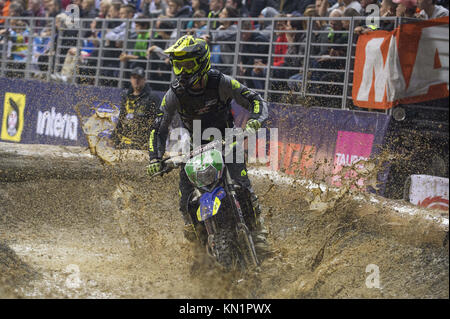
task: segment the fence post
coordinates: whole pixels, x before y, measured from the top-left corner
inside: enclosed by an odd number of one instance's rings
[[[55,61],[52,59],[55,58],[56,60],[56,51],[54,51],[54,48],[57,48],[57,42],[55,45],[56,27],[55,19],[51,19],[51,36],[49,48],[49,53],[52,53],[52,55],[49,55],[48,61],[46,78],[47,82],[50,80],[50,75],[54,66]]]
[[[122,45],[122,53],[126,53],[127,46],[129,38],[129,24],[130,20],[128,19],[124,22],[126,23],[125,30],[125,34]],[[120,62],[119,79],[119,83],[118,87],[122,89],[122,85],[124,73],[124,66],[126,62]]]
[[[346,60],[346,65],[344,79],[343,95],[341,108],[343,109],[347,109],[346,104],[347,99],[348,85],[350,72],[351,60],[353,45],[354,20],[354,17],[351,17],[349,29],[348,42]]]
[[[72,75],[73,74],[71,81],[72,84],[76,84],[77,70],[79,70],[79,65],[81,49],[83,48],[81,40],[81,34],[84,33],[84,25],[82,21],[80,21],[80,29],[77,30],[77,42],[75,56],[75,62],[73,65]],[[66,56],[64,59],[66,59],[68,53],[67,51]]]
[[[308,17],[308,28],[307,26],[308,33],[307,31],[306,47],[304,61],[303,69],[302,86],[301,90],[302,94],[302,96],[306,96],[307,85],[309,68],[310,55],[311,49],[310,50],[311,45],[311,41],[313,29],[313,22],[312,17]]]
[[[30,77],[30,64],[33,52],[33,50],[34,44],[33,46],[34,38],[34,18],[31,18],[30,25],[30,30],[28,38],[27,53],[27,54],[24,73],[25,79],[29,79]]]
[[[270,38],[270,42],[268,55],[266,76],[265,79],[264,96],[264,100],[268,101],[267,100],[268,98],[269,82],[270,74],[271,70],[272,58],[273,44],[273,40],[276,26],[275,19],[272,19],[273,26]]]
[[[101,64],[100,62],[103,56],[103,52],[104,40],[102,39],[105,35],[105,24],[106,20],[104,19],[103,19],[100,33],[102,38],[99,39],[99,48],[97,56],[96,70],[94,71],[96,72],[95,77],[94,84],[95,86],[99,86],[99,81],[101,68]]]
[[[242,19],[241,17],[238,21],[238,28],[236,36],[235,53],[233,62],[232,75],[233,78],[236,78],[238,71],[238,66],[239,60],[238,58],[240,50],[241,40],[240,42],[241,35]]]
[[[2,77],[6,75],[7,65],[7,57],[9,42],[8,44],[9,35],[4,37],[4,41],[3,48],[1,66],[1,75]],[[10,19],[9,17],[5,17],[5,29],[8,30],[10,26]]]

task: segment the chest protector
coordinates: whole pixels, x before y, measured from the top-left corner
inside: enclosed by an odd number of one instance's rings
[[[202,126],[202,131],[209,127],[214,127],[220,130],[224,136],[226,127],[233,127],[233,117],[231,111],[231,100],[227,101],[221,101],[219,94],[219,86],[222,75],[222,73],[216,70],[212,69],[207,72],[208,78],[207,85],[202,94],[197,95],[193,95],[179,85],[177,81],[173,82],[171,85],[171,89],[173,90],[179,101],[178,112],[185,127],[192,133],[193,120],[201,120]]]

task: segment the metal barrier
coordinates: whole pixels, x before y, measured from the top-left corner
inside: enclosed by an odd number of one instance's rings
[[[354,108],[351,98],[354,56],[357,36],[353,31],[358,25],[365,24],[366,17],[326,18],[299,17],[219,19],[189,18],[172,20],[168,19],[128,20],[96,19],[81,19],[77,28],[71,26],[69,20],[59,17],[54,19],[11,17],[2,17],[5,21],[0,41],[0,77],[36,78],[45,81],[58,81],[86,85],[124,87],[129,85],[129,71],[138,64],[146,70],[148,82],[156,90],[166,91],[174,78],[167,58],[162,51],[185,33],[209,37],[213,66],[230,75],[262,94],[265,100],[282,103],[348,109]],[[394,17],[380,18],[380,24],[388,24],[391,28],[414,19],[407,20]],[[231,25],[227,28],[213,30],[210,24],[215,21]],[[328,25],[332,21],[339,26],[332,29]],[[187,29],[189,22],[198,28]],[[143,22],[148,22],[148,28],[142,29]]]

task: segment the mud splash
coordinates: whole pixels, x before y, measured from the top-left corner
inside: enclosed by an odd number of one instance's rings
[[[357,199],[351,188],[337,194],[327,190],[313,189],[296,184],[284,185],[263,177],[253,176],[254,186],[260,197],[265,219],[270,231],[269,239],[274,254],[263,262],[260,273],[253,273],[243,276],[221,274],[205,257],[204,250],[185,241],[181,233],[182,223],[178,211],[178,172],[172,172],[162,180],[132,179],[110,175],[94,179],[69,179],[49,178],[1,184],[0,205],[5,208],[0,225],[0,240],[6,243],[16,254],[16,258],[33,269],[39,275],[29,280],[13,281],[7,286],[1,283],[0,296],[35,298],[448,298],[449,277],[448,242],[443,241],[446,232],[431,232],[420,218],[412,218],[406,222],[401,219],[395,222],[386,217],[390,209],[384,200],[374,202],[367,199]],[[1,272],[10,277],[14,269],[8,266]],[[374,281],[375,271],[380,276]]]

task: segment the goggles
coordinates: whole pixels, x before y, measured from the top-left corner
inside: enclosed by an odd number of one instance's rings
[[[199,67],[198,62],[197,64],[196,58],[190,58],[192,59],[178,60],[173,60],[172,62],[173,68],[175,75],[180,75],[182,72],[190,74],[195,72]]]

